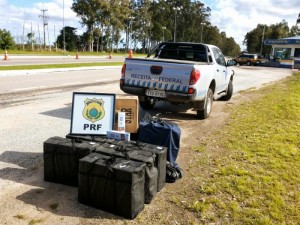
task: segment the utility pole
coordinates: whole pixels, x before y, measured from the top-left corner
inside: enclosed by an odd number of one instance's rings
[[[44,40],[44,49],[46,49],[46,33],[45,29],[46,30],[45,28],[48,24],[48,16],[45,15],[45,12],[49,10],[47,9],[42,9],[41,12],[42,10],[42,15],[39,15],[39,17],[43,19],[43,24]]]
[[[31,43],[32,51],[34,51],[34,47],[33,40],[34,37],[32,27],[32,21],[31,24]]]
[[[25,21],[23,24],[23,30],[22,41],[23,51],[25,48],[24,43],[24,39],[25,25]]]
[[[65,19],[64,16],[65,18],[64,11],[64,0],[63,1],[63,52],[67,51],[66,50],[65,35],[65,28],[64,19]]]

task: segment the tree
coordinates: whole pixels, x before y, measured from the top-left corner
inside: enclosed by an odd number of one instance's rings
[[[10,32],[5,29],[0,29],[0,49],[6,50],[7,49],[12,49],[15,45],[14,39],[13,38],[10,33]]]
[[[239,45],[236,43],[232,37],[228,38],[226,37],[224,41],[224,44],[222,50],[224,54],[224,55],[231,56],[235,56],[239,54],[241,50]]]
[[[93,47],[93,32],[95,28],[97,20],[97,15],[98,11],[96,11],[101,9],[101,4],[106,2],[107,1],[93,0],[74,0],[72,6],[72,10],[76,13],[78,17],[80,17],[82,25],[87,27],[87,32],[89,35],[89,40],[88,38],[89,46],[89,51],[92,51]]]
[[[101,51],[105,45],[108,52],[118,48],[122,35],[125,34],[125,41],[121,40],[126,50],[129,48],[129,40],[131,43],[130,47],[134,44],[134,49],[141,46],[142,52],[144,52],[163,40],[173,40],[176,32],[176,41],[183,42],[201,42],[201,40],[208,43],[217,45],[222,49],[226,43],[233,47],[232,44],[233,39],[227,40],[220,32],[217,27],[213,27],[209,21],[211,9],[199,1],[181,0],[122,0],[73,0],[72,9],[81,20],[82,25],[86,27],[86,31],[89,37],[89,50],[93,50],[93,43],[99,43],[99,32],[94,31],[98,29],[101,34]],[[233,48],[236,50],[237,45]]]
[[[300,30],[298,26],[296,25],[295,25],[291,27],[289,34],[290,37],[299,36],[300,36]]]
[[[152,19],[151,1],[149,0],[138,0],[140,1],[136,1],[135,10],[135,21],[134,25],[135,35],[135,39],[139,40],[141,42],[142,48],[142,52],[145,53],[146,47],[148,47],[150,40],[151,34],[151,30],[153,26]]]
[[[29,48],[30,45],[33,52],[34,49],[35,41],[34,39],[34,36],[35,34],[31,32],[27,34],[27,47]]]
[[[259,53],[260,51],[261,43],[264,30],[267,25],[259,24],[258,24],[256,28],[246,34],[245,38],[243,43],[246,44],[247,48],[247,51],[250,53]]]
[[[79,38],[77,34],[76,33],[76,28],[68,26],[66,26],[65,29],[65,46],[67,51],[73,51],[78,49],[79,42]],[[63,49],[64,46],[63,41],[63,30],[64,29],[60,30],[60,33],[57,38],[57,43],[59,48]]]
[[[249,52],[256,53],[262,53],[262,55],[264,55],[269,54],[271,50],[271,46],[264,46],[263,41],[267,39],[277,39],[286,38],[295,35],[293,35],[296,31],[295,27],[294,29],[290,31],[287,22],[284,20],[279,23],[268,26],[263,24],[258,24],[256,28],[248,32],[245,37],[243,43],[246,44],[248,53]]]

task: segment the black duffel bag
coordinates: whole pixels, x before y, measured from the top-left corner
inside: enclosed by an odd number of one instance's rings
[[[166,172],[167,152],[167,148],[162,146],[136,141],[124,142],[126,141],[118,141],[114,143],[119,146],[125,146],[125,148],[138,151],[144,151],[153,153],[156,155],[155,160],[155,165],[158,171],[157,189],[158,193],[165,185],[166,181]]]
[[[131,149],[128,147],[121,146],[114,143],[104,143],[100,144],[100,143],[96,145],[96,147],[95,152],[109,156],[119,157],[132,160],[135,161],[142,162],[146,163],[145,172],[145,203],[150,203],[156,194],[157,192],[158,171],[156,167],[155,166],[155,154],[150,152],[142,151]]]
[[[45,141],[43,145],[44,171],[44,180],[47,181],[52,182],[74,186],[78,186],[78,180],[79,160],[92,152],[95,148],[95,146],[90,144],[87,142],[75,142],[77,141],[59,137],[52,137]]]
[[[110,144],[121,146],[123,150],[124,148],[132,150],[143,151],[154,153],[156,157],[155,158],[155,167],[156,167],[158,171],[157,184],[157,192],[158,192],[165,186],[166,180],[166,174],[167,148],[163,146],[155,145],[147,143],[145,143],[137,141],[121,141],[110,139],[104,136],[97,136],[81,135],[77,135],[70,134],[66,135],[66,139],[67,138],[79,141],[88,141],[95,142],[99,144],[105,144],[103,143]],[[125,157],[127,155],[119,151],[117,155],[117,156],[121,157]]]
[[[129,160],[121,158],[117,158],[96,153],[91,153],[91,154],[81,159],[79,165],[78,202],[97,208],[123,217],[131,219],[135,218],[144,207],[144,184],[145,180],[144,173],[146,167],[145,163]]]

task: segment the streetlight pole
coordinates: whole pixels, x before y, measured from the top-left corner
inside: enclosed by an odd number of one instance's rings
[[[203,26],[206,24],[202,22],[201,25],[201,44],[203,40]]]
[[[175,12],[175,18],[174,33],[174,42],[176,42],[176,35],[177,21],[177,11],[180,11],[180,7],[173,7],[173,8]]]
[[[166,28],[167,27],[162,27],[163,31],[163,43],[164,41],[164,31]]]
[[[129,48],[130,50],[131,48],[131,42],[132,28],[132,23],[135,17],[131,17],[133,16],[129,17],[130,21],[129,22],[129,30],[130,34],[129,32],[129,38],[128,40],[129,44],[128,42]]]

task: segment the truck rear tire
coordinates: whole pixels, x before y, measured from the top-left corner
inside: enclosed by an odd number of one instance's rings
[[[149,99],[146,97],[143,98],[145,99],[141,100],[141,98],[139,95],[139,103],[142,109],[146,110],[153,109],[155,105],[155,101],[153,99]]]
[[[197,111],[197,117],[200,119],[205,119],[209,117],[212,107],[213,99],[213,92],[211,88],[209,88],[206,96],[204,107],[204,109],[198,110]]]

